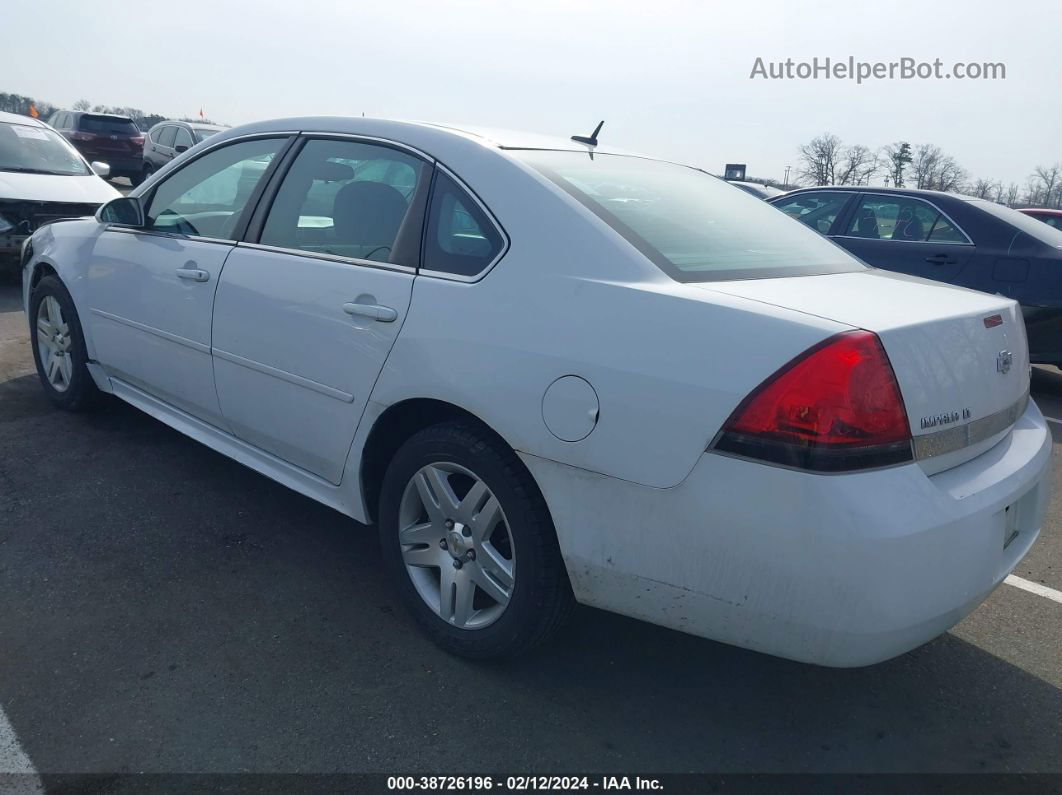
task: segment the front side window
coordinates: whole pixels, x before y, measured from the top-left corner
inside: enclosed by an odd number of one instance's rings
[[[177,146],[183,146],[190,149],[193,145],[192,137],[188,130],[181,128],[176,128],[177,130],[174,145]]]
[[[232,241],[237,223],[252,194],[287,139],[269,138],[237,143],[214,150],[198,158],[163,181],[154,192],[146,211],[146,229]]]
[[[836,218],[851,196],[847,193],[822,191],[803,193],[772,203],[776,208],[822,234],[828,234]]]
[[[393,262],[392,253],[415,190],[427,169],[424,161],[396,149],[353,141],[314,139],[307,142],[288,171],[268,213],[259,241],[263,245],[379,262]]]
[[[820,274],[864,270],[865,266],[824,237],[792,221],[761,200],[735,190],[724,181],[688,167],[636,157],[596,154],[591,160],[586,153],[528,150],[513,153],[547,177],[601,218],[669,276],[677,281],[692,282]]]
[[[477,203],[448,175],[441,171],[436,176],[429,209],[422,267],[424,270],[468,277],[478,274],[490,265],[504,248],[504,239]]]
[[[950,221],[931,205],[919,199],[905,196],[879,196],[869,195],[863,197],[849,225],[846,234],[851,237],[912,242],[969,243],[967,239]]]
[[[87,176],[91,173],[80,156],[65,139],[50,129],[33,125],[13,124],[0,122],[0,172],[11,172],[71,176]]]
[[[194,127],[192,129],[196,139],[196,142],[201,142],[213,135],[217,134],[219,130],[210,128]]]
[[[160,146],[173,147],[175,140],[177,128],[173,126],[169,125],[162,128],[157,137],[157,142]]]

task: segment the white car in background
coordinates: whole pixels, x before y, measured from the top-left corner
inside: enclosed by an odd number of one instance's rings
[[[367,119],[303,118],[260,123],[219,133],[182,155],[131,194],[102,207],[96,218],[47,225],[30,240],[23,295],[42,386],[56,406],[78,410],[103,391],[119,397],[220,452],[347,515],[379,527],[385,564],[418,623],[444,648],[473,657],[516,655],[553,633],[575,601],[771,654],[824,665],[858,666],[890,658],[941,634],[977,606],[1012,570],[1037,537],[1048,493],[1051,436],[1029,393],[1029,369],[1023,321],[1015,301],[868,268],[807,227],[698,170],[577,141]]]
[[[65,139],[45,124],[33,118],[0,111],[0,273],[18,273],[18,257],[22,244],[40,225],[61,218],[93,215],[100,206],[121,194],[97,175],[107,176],[110,167],[101,163],[89,164]]]

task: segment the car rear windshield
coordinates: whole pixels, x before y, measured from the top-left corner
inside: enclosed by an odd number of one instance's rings
[[[134,136],[139,134],[139,130],[131,120],[120,117],[96,115],[83,115],[78,124],[79,131],[113,135],[117,134]]]
[[[51,130],[43,127],[0,122],[0,172],[14,172],[71,176],[86,176],[91,174],[83,159],[63,138]]]
[[[970,198],[966,200],[971,204],[997,217],[1033,238],[1056,249],[1062,249],[1062,231],[1038,219],[991,201]]]
[[[724,181],[693,168],[639,157],[557,151],[519,150],[512,153],[550,179],[602,219],[672,278],[684,282],[695,282],[823,274],[862,270],[867,267],[836,245],[757,198],[733,188]]]
[[[197,142],[201,142],[213,135],[217,134],[221,130],[206,128],[192,127]]]

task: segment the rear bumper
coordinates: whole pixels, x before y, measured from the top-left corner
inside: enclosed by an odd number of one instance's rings
[[[908,651],[947,630],[980,604],[1016,565],[1037,537],[1048,496],[1051,436],[1039,411],[1033,402],[1005,439],[972,461],[929,477],[915,464],[859,474],[813,475],[706,453],[685,482],[671,489],[647,488],[524,455],[550,506],[575,594],[581,602],[709,638],[805,662],[844,667],[872,664]]]

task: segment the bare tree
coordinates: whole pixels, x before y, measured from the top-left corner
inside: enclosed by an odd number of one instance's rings
[[[842,185],[856,185],[869,184],[869,180],[879,169],[881,165],[879,158],[866,146],[859,144],[843,147],[835,175],[835,184]]]
[[[89,111],[91,107],[91,103],[85,99],[78,99],[73,105],[73,110],[78,111]]]
[[[1062,165],[1057,163],[1052,166],[1037,166],[1030,178],[1030,186],[1035,186],[1035,202],[1046,207],[1058,207],[1062,198]]]
[[[813,139],[799,148],[800,164],[795,172],[799,179],[807,183],[818,186],[836,184],[837,169],[842,149],[842,142],[840,138],[827,132]]]
[[[993,194],[998,190],[1002,191],[1002,187],[999,183],[986,179],[977,179],[973,184],[971,188],[971,195],[984,199],[991,198]]]
[[[894,187],[902,188],[905,184],[905,171],[912,161],[911,147],[909,143],[903,141],[888,145],[884,148],[884,156],[888,161],[890,178]]]
[[[1005,196],[1005,205],[1012,207],[1019,202],[1020,189],[1017,183],[1011,182],[1007,189]]]
[[[943,154],[940,148],[931,144],[919,144],[913,152],[913,166],[914,187],[920,189],[932,189],[933,180]]]

